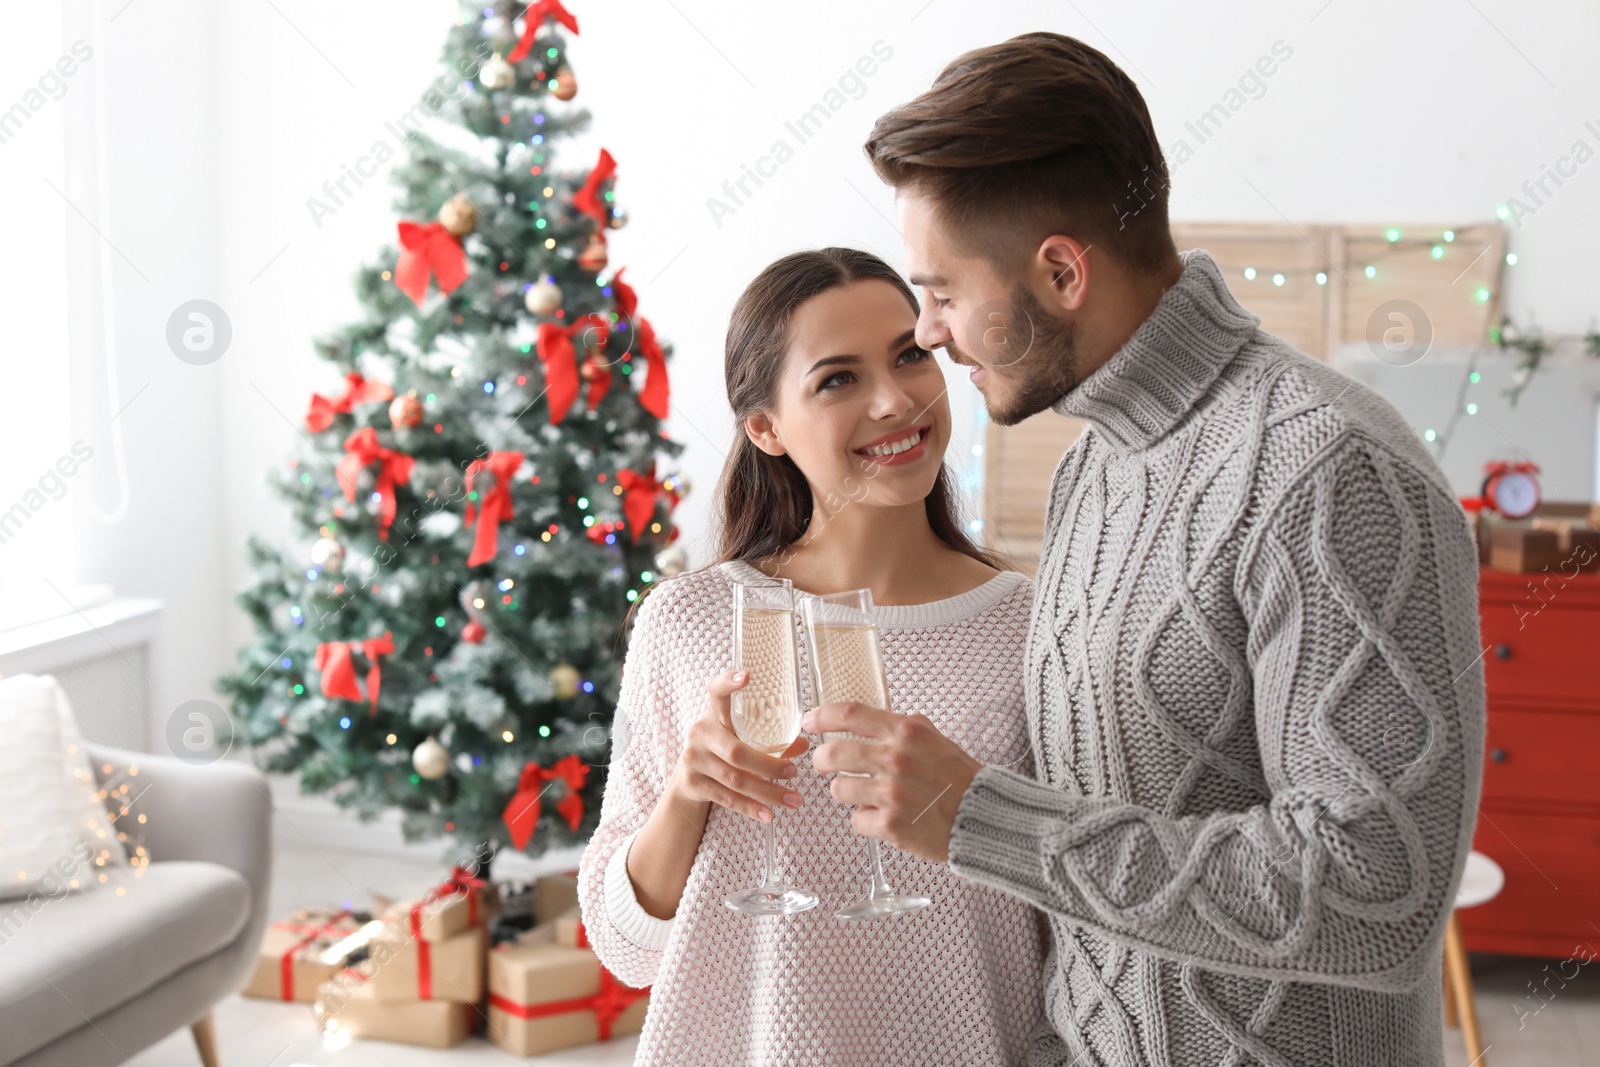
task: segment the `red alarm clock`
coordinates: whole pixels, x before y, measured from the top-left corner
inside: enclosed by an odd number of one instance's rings
[[[1522,519],[1533,513],[1540,503],[1540,492],[1537,479],[1538,467],[1530,462],[1490,462],[1485,469],[1485,478],[1481,491],[1483,505],[1507,519]]]

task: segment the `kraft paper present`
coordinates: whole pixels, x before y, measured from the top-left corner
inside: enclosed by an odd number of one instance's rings
[[[387,923],[369,945],[369,958],[360,965],[362,972],[370,975],[371,997],[383,1002],[418,1001],[449,1001],[472,1003],[482,999],[484,984],[484,964],[488,932],[481,926],[469,927],[461,933],[441,941],[433,942],[412,936],[406,926]]]
[[[368,938],[358,936],[371,916],[346,910],[324,909],[302,909],[288,919],[272,924],[264,931],[255,969],[242,995],[258,998],[309,1003],[315,999],[319,985],[337,973]]]
[[[521,1056],[535,1055],[641,1032],[648,1008],[648,990],[635,990],[622,985],[604,969],[592,950],[559,944],[554,923],[536,928],[518,942],[499,945],[489,955],[489,1017],[487,1035],[490,1040]]]
[[[442,1000],[429,1001],[386,1002],[377,998],[371,982],[360,972],[347,969],[320,987],[314,1006],[319,1025],[325,1033],[343,1033],[356,1038],[383,1040],[435,1048],[450,1048],[460,1043],[472,1030],[478,1016],[478,1009],[473,1004]]]
[[[425,894],[405,900],[381,905],[380,909],[386,923],[396,924],[431,942],[441,942],[459,934],[472,926],[487,926],[495,911],[496,895],[492,887],[451,880]]]
[[[556,942],[567,947],[590,948],[581,915],[581,908],[574,906],[556,918],[553,923]]]
[[[542,925],[552,921],[578,903],[577,870],[541,876],[535,881],[534,896],[534,920],[536,925]]]

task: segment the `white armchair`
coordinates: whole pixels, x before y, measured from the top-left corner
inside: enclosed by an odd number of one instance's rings
[[[241,987],[255,960],[266,921],[271,868],[271,806],[266,778],[251,766],[228,760],[196,767],[175,759],[88,744],[93,765],[138,766],[140,789],[136,810],[149,816],[141,835],[153,861],[136,877],[136,868],[112,867],[107,883],[31,905],[20,899],[0,901],[0,1067],[112,1067],[185,1025],[193,1028],[202,1064],[217,1067],[210,1012],[214,1004]]]

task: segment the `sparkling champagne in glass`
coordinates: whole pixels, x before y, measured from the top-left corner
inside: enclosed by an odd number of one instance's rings
[[[732,693],[731,714],[734,730],[740,741],[768,755],[781,756],[799,735],[801,714],[792,585],[786,578],[734,583],[734,665],[748,674],[748,684]],[[765,851],[764,877],[761,886],[725,897],[726,906],[745,914],[786,914],[804,911],[817,905],[815,894],[785,884],[778,874],[775,851],[775,811],[764,827]]]
[[[815,704],[854,702],[892,711],[870,590],[861,589],[839,594],[806,597],[802,602]],[[846,920],[872,919],[917,910],[931,903],[927,897],[896,893],[884,878],[879,840],[867,838],[872,882],[867,895],[835,915]],[[848,733],[826,733],[823,740],[873,743],[871,739]]]

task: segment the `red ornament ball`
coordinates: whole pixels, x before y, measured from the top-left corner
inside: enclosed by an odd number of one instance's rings
[[[474,644],[481,643],[486,636],[486,628],[480,623],[476,621],[470,621],[463,627],[461,636],[464,641]]]
[[[422,402],[414,392],[394,397],[389,407],[389,415],[393,428],[397,430],[409,430],[420,424],[424,416],[424,407]]]

